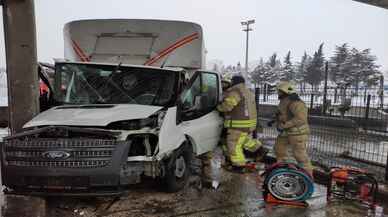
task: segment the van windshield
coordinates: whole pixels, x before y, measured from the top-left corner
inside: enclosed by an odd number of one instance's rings
[[[165,70],[119,66],[82,64],[66,63],[56,65],[55,85],[56,93],[56,101],[65,104],[73,104],[77,105],[88,104],[136,104],[149,105],[166,106],[173,102],[176,97],[175,91],[177,74],[176,72]]]

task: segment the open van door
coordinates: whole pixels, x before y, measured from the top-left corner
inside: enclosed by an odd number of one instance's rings
[[[216,108],[221,97],[221,83],[218,74],[211,72],[201,71],[197,71],[194,75],[189,83],[188,88],[183,93],[181,99],[181,119],[182,121],[181,125],[184,132],[187,135],[195,142],[195,151],[197,155],[205,153],[214,149],[219,141],[220,136],[223,126],[223,120],[216,109]]]

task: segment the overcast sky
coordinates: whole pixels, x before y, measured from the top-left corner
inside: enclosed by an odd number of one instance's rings
[[[109,0],[35,0],[38,43],[38,57],[40,61],[52,62],[53,58],[63,58],[63,44],[62,29],[64,24],[69,21],[79,19],[110,18],[137,18],[168,19],[191,21],[201,24],[204,30],[205,42],[208,52],[208,60],[215,59],[223,60],[225,64],[235,64],[240,61],[244,63],[245,36],[241,26],[240,21],[247,19],[256,19],[250,39],[250,60],[256,60],[262,57],[266,58],[275,52],[282,56],[291,49],[294,61],[298,61],[305,50],[311,54],[321,42],[325,42],[325,56],[331,55],[335,45],[345,43],[360,49],[371,48],[373,53],[377,56],[384,70],[388,70],[388,10],[383,9],[347,0],[207,0]],[[2,38],[0,44],[0,66],[4,66],[4,43]],[[3,35],[3,28],[0,24],[1,35]]]

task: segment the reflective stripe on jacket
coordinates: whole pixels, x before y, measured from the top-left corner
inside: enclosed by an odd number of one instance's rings
[[[229,128],[239,129],[246,132],[251,132],[256,129],[257,123],[257,117],[256,104],[254,95],[251,91],[246,88],[245,84],[239,84],[232,87],[225,91],[224,96],[223,102],[217,107],[219,111],[224,113],[225,117],[224,127]]]
[[[253,120],[225,120],[224,123],[224,127],[227,128],[249,128],[256,127],[257,124],[257,120],[255,119],[251,119]]]

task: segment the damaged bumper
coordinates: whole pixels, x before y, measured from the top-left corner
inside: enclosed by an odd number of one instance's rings
[[[128,155],[130,149],[134,141],[122,141],[99,139],[31,139],[21,140],[14,138],[1,143],[2,180],[4,184],[8,189],[7,193],[22,194],[49,195],[67,195],[72,196],[87,195],[114,195],[122,193],[127,185],[139,183],[142,175],[153,176],[159,176],[160,168],[159,162],[150,158],[129,158]]]

